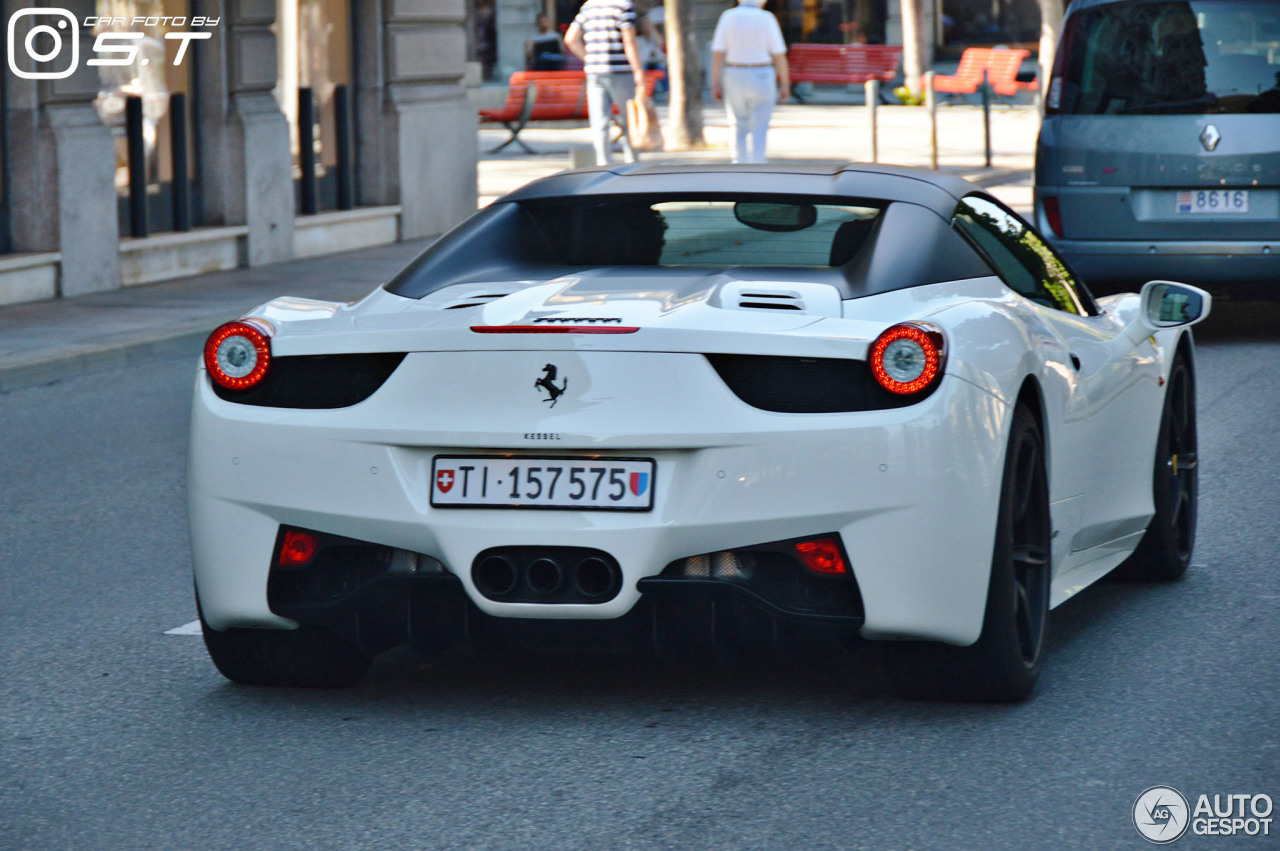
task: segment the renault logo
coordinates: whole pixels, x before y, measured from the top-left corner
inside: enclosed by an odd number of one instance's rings
[[[1213,152],[1221,139],[1221,135],[1216,126],[1209,124],[1202,131],[1199,137],[1200,142],[1207,152]]]

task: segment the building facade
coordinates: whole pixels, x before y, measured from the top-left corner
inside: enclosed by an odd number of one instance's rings
[[[525,69],[525,42],[535,33],[534,18],[541,13],[548,14],[560,29],[568,25],[584,0],[466,0],[468,57],[483,71],[476,77],[503,83],[513,71]],[[966,46],[1005,44],[1038,49],[1040,15],[1037,0],[933,0],[924,6],[924,27],[931,35],[930,48],[937,54],[956,58]],[[860,42],[902,44],[901,0],[768,0],[765,8],[777,16],[787,42],[840,43]],[[736,0],[693,0],[695,23],[701,42],[708,45],[720,13],[736,4]],[[633,0],[637,11],[642,14],[662,5],[661,0]]]
[[[0,304],[78,295],[202,272],[255,265],[442,233],[476,209],[476,117],[463,86],[467,47],[467,0],[61,0],[55,16],[20,2],[3,1],[8,53],[0,95],[3,122],[0,143]]]

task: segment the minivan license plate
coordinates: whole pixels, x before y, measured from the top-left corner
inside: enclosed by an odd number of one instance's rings
[[[1186,191],[1178,191],[1176,195],[1176,214],[1248,214],[1249,191],[1241,189],[1197,189]]]

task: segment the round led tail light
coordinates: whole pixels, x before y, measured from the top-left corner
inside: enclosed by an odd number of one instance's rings
[[[269,338],[269,327],[248,321],[236,321],[219,326],[209,337],[204,348],[204,363],[213,381],[221,387],[231,390],[248,390],[259,384],[266,374],[271,360],[271,350]]]
[[[923,324],[903,323],[891,327],[881,334],[872,346],[869,360],[874,377],[881,386],[892,393],[903,395],[918,393],[930,387],[941,373],[944,350],[944,340],[940,330]]]

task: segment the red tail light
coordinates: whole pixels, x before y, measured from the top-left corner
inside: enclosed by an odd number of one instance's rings
[[[945,342],[941,331],[923,323],[903,323],[891,327],[881,334],[872,346],[869,359],[875,380],[888,391],[901,395],[917,393],[930,387],[940,375],[945,351]]]
[[[838,541],[833,538],[824,538],[815,540],[801,542],[794,545],[797,555],[811,572],[827,575],[841,575],[849,573],[848,568],[842,555]]]
[[[1046,196],[1042,198],[1042,205],[1046,219],[1054,235],[1060,238],[1063,236],[1063,232],[1060,209],[1059,200],[1058,196]]]
[[[204,346],[204,363],[213,381],[222,387],[231,390],[247,390],[257,385],[266,375],[271,359],[271,348],[269,339],[270,325],[252,320],[227,323],[214,330]]]
[[[300,567],[306,565],[315,555],[318,544],[316,536],[309,533],[295,530],[287,530],[285,534],[277,561],[279,567]]]

